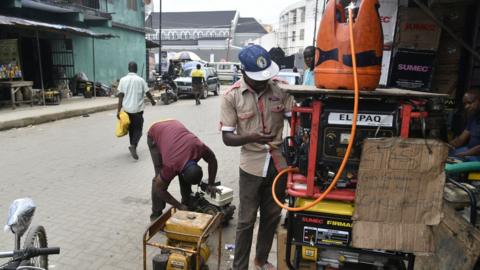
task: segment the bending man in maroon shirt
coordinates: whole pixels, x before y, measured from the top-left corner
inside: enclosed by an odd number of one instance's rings
[[[201,182],[203,175],[202,169],[197,163],[200,159],[204,159],[208,164],[208,184],[207,193],[214,195],[217,190],[214,185],[217,171],[217,160],[213,151],[201,141],[182,124],[176,120],[166,120],[155,123],[151,126],[148,132],[147,142],[150,150],[155,171],[155,176],[152,182],[152,213],[150,217],[153,220],[160,216],[167,203],[181,210],[188,210],[188,201],[192,192],[191,185],[196,185]],[[181,203],[172,196],[168,191],[169,184],[176,176],[178,176],[182,198]]]

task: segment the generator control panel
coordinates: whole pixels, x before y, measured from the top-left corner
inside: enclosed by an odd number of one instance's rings
[[[352,222],[350,217],[346,216],[323,214],[314,214],[306,212],[301,212],[294,215],[293,223],[298,225],[295,226],[294,235],[295,242],[311,246],[328,245],[333,245],[348,246],[351,240]]]
[[[350,137],[350,133],[353,117],[353,102],[350,100],[333,100],[326,101],[322,114],[319,133],[320,137],[317,158],[320,164],[330,167],[338,166],[345,154]],[[348,163],[351,167],[359,164],[363,141],[367,138],[376,138],[397,136],[399,133],[398,127],[399,107],[397,103],[387,103],[379,101],[363,101],[359,103],[359,112],[357,118],[357,129],[355,141]]]

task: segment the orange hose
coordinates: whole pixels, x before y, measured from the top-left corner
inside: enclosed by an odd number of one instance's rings
[[[330,192],[335,186],[337,182],[341,176],[343,172],[349,157],[353,143],[355,139],[358,111],[359,90],[357,74],[356,57],[354,44],[353,29],[353,23],[352,8],[349,8],[348,14],[349,20],[349,26],[350,42],[352,58],[354,81],[354,104],[352,125],[350,135],[349,141],[346,152],[344,156],[341,164],[332,182],[326,190],[320,196],[312,202],[308,204],[301,207],[289,207],[280,202],[275,192],[275,188],[278,181],[283,174],[288,173],[296,172],[299,170],[296,168],[289,167],[278,173],[272,184],[272,194],[273,198],[277,205],[289,211],[302,211],[308,209],[312,207],[324,199]]]

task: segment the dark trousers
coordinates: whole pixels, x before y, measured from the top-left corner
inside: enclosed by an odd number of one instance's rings
[[[134,113],[127,113],[130,119],[129,131],[130,145],[136,147],[142,135],[143,125],[144,121],[143,116],[143,110],[142,112]]]
[[[192,92],[194,95],[196,102],[196,104],[199,104],[200,102],[200,97],[203,91],[203,86],[204,85],[195,83],[196,84],[192,84]]]
[[[265,263],[268,259],[274,237],[275,232],[280,219],[281,209],[274,201],[271,192],[271,188],[273,180],[278,173],[272,162],[270,162],[268,172],[265,178],[252,175],[240,169],[240,177],[239,181],[240,195],[240,200],[236,233],[235,248],[235,255],[233,265],[233,270],[248,270],[249,259],[254,228],[258,208],[260,208],[260,220],[257,238],[256,254],[255,258],[261,263]],[[276,193],[278,198],[283,202],[285,197],[286,175],[279,180],[276,189]]]
[[[166,202],[161,199],[156,192],[155,183],[154,179],[152,179],[151,193],[152,205],[152,212],[151,216],[157,217],[161,215],[163,211],[166,206]],[[158,152],[155,145],[153,140],[149,137],[147,137],[147,142],[150,152],[152,158],[153,166],[154,164],[155,175],[160,174],[160,168],[156,165],[162,163],[162,158]],[[178,175],[181,195],[182,197],[181,204],[188,204],[188,200],[192,192],[191,185],[185,181],[181,175]]]

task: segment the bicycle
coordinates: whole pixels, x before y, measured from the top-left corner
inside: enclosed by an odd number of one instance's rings
[[[26,235],[23,247],[21,249],[21,238],[30,226],[36,208],[31,199],[27,198],[15,200],[10,207],[8,220],[6,228],[10,230],[15,236],[14,249],[13,251],[0,252],[0,259],[5,258],[12,258],[4,264],[0,264],[0,270],[21,270],[25,269],[44,270],[48,270],[48,255],[59,254],[61,249],[58,247],[48,247],[46,232],[43,226],[32,226]]]

